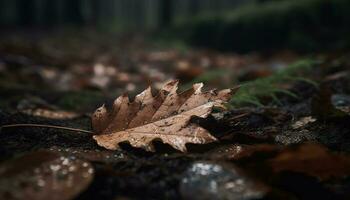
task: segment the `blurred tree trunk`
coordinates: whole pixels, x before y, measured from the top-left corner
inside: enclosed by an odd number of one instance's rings
[[[159,27],[161,28],[165,28],[170,26],[172,22],[173,12],[172,14],[173,8],[173,0],[160,0],[159,3]]]
[[[200,3],[199,0],[189,0],[189,11],[191,16],[193,16],[197,15],[199,11],[199,7]]]
[[[64,23],[74,25],[84,25],[84,19],[82,11],[82,5],[84,1],[82,0],[64,0],[64,10],[63,8],[64,14]]]
[[[24,26],[33,26],[35,23],[35,0],[17,0],[17,4],[18,18],[19,16],[18,21],[19,25]]]
[[[4,12],[6,11],[3,9],[6,9],[6,2],[5,4],[4,0],[0,0],[0,25],[5,25],[6,23]]]
[[[145,1],[135,1],[133,5],[134,18],[135,26],[136,24],[138,28],[143,29],[146,22],[146,18],[144,10],[145,8]]]
[[[114,23],[116,11],[115,6],[115,0],[104,0],[103,2],[104,4],[102,6],[104,12],[102,20],[102,23],[105,27],[107,24],[107,27],[111,26]],[[140,3],[142,2],[141,0]]]
[[[101,14],[101,0],[91,0],[90,4],[91,8],[91,24],[94,26],[98,26],[99,22],[100,22]]]
[[[55,26],[59,23],[58,4],[57,0],[53,0],[47,1],[48,0],[44,1],[44,13],[43,22],[46,27],[50,27]]]

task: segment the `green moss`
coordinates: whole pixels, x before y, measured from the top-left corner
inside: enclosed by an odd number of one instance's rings
[[[242,84],[240,90],[236,94],[231,101],[231,105],[237,107],[249,104],[257,106],[263,106],[260,98],[268,97],[276,103],[280,103],[277,94],[284,94],[290,96],[294,98],[298,98],[297,95],[287,90],[281,89],[280,85],[288,82],[299,81],[303,81],[313,85],[317,87],[317,83],[309,79],[304,75],[312,69],[315,64],[315,61],[309,60],[301,60],[291,65],[285,69],[277,72],[270,76],[265,78],[261,78],[253,81],[247,82]]]
[[[280,104],[280,101],[277,95],[282,94],[287,95],[294,98],[298,98],[297,95],[280,87],[286,83],[292,83],[298,81],[302,81],[314,86],[314,87],[318,87],[318,84],[314,81],[308,78],[307,74],[315,67],[316,61],[309,59],[305,59],[296,62],[284,69],[276,72],[268,77],[258,79],[240,84],[240,90],[235,94],[230,102],[230,106],[238,107],[248,105],[263,106],[261,99],[266,97],[273,100],[272,101],[277,104]],[[181,89],[184,90],[190,88],[192,84],[202,82],[207,84],[205,85],[211,85],[210,83],[220,80],[224,76],[231,72],[227,70],[213,70],[209,71],[198,77],[189,83],[184,85]],[[236,81],[232,79],[232,86],[237,85]],[[228,87],[226,84],[224,87]]]

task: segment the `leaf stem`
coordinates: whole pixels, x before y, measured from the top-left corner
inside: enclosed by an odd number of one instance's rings
[[[76,132],[88,133],[90,134],[94,132],[86,130],[80,129],[67,127],[51,125],[37,124],[10,124],[8,125],[4,125],[0,127],[0,130],[4,128],[9,128],[26,127],[31,127],[48,128],[59,129],[64,130]]]

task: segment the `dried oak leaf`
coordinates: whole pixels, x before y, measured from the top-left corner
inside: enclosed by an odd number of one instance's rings
[[[178,85],[178,80],[167,82],[155,97],[153,96],[150,87],[136,96],[134,101],[130,102],[128,95],[122,95],[115,100],[112,109],[108,111],[105,106],[98,108],[93,115],[92,120],[92,126],[95,133],[93,137],[99,145],[112,150],[119,148],[119,143],[128,141],[131,146],[142,148],[148,151],[155,151],[151,141],[158,139],[185,153],[186,151],[186,143],[203,144],[216,141],[216,138],[209,134],[209,132],[196,124],[190,123],[191,116],[196,116],[204,118],[208,116],[214,107],[222,107],[224,103],[228,101],[237,89],[227,89],[219,91],[213,90],[206,92],[202,92],[203,83],[194,84],[192,88],[179,94],[177,93]]]
[[[319,144],[303,144],[296,147],[289,147],[280,152],[276,157],[269,160],[268,163],[270,165],[274,172],[279,172],[288,171],[301,173],[306,174],[310,176],[317,177],[320,181],[327,180],[334,178],[341,178],[350,176],[350,157],[346,155],[332,152],[326,147]]]

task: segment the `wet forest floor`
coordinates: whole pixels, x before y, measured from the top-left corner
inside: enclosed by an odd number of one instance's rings
[[[150,84],[157,90],[166,80],[177,79],[187,88],[192,82],[204,81],[207,88],[230,88],[242,83],[241,92],[234,96],[227,110],[215,113],[206,119],[193,119],[193,123],[197,123],[211,132],[220,141],[203,145],[188,145],[188,154],[181,153],[160,142],[155,142],[156,152],[147,152],[122,143],[123,150],[110,151],[98,146],[90,133],[35,127],[17,127],[0,129],[0,199],[98,199],[333,199],[350,199],[350,61],[346,52],[316,54],[306,58],[313,61],[311,68],[300,67],[297,74],[287,74],[290,65],[307,57],[284,51],[279,53],[239,55],[208,50],[192,49],[174,45],[170,47],[161,44],[151,45],[140,36],[115,38],[86,35],[72,37],[51,35],[43,37],[14,35],[0,41],[0,124],[44,124],[91,130],[91,113],[104,103],[109,103],[127,90],[132,97]],[[280,70],[285,71],[284,78],[280,77]]]

